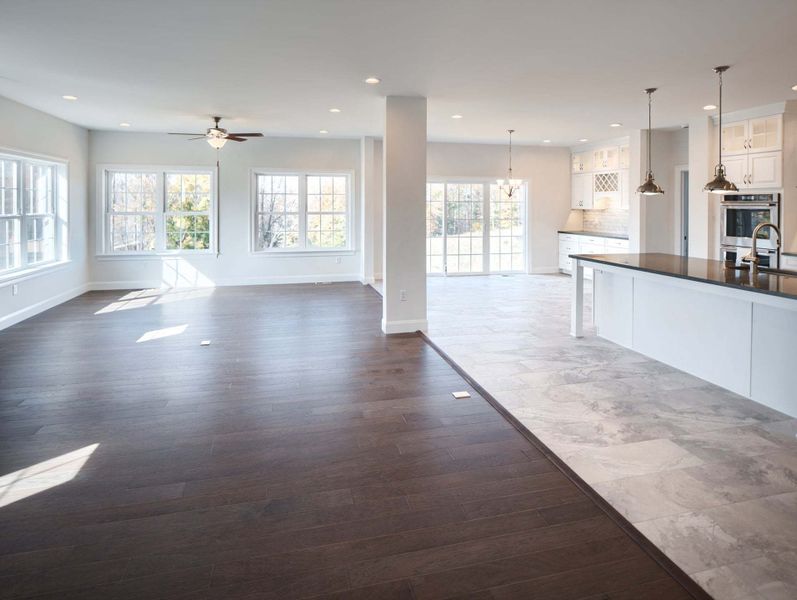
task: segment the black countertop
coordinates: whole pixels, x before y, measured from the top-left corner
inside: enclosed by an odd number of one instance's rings
[[[748,270],[726,269],[723,262],[696,258],[688,258],[676,255],[653,253],[644,254],[572,254],[570,258],[578,258],[598,263],[711,284],[737,288],[759,293],[781,296],[797,300],[797,273],[792,275],[776,274],[759,271],[752,280]]]
[[[592,231],[576,230],[558,230],[558,233],[567,234],[586,236],[603,237],[608,238],[628,240],[630,237],[626,234]]]

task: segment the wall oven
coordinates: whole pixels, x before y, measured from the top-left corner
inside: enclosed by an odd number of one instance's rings
[[[752,247],[752,232],[757,225],[764,222],[769,222],[779,226],[780,206],[780,193],[769,193],[767,194],[730,194],[724,195],[721,204],[721,218],[722,224],[721,243],[723,247]],[[757,246],[761,249],[777,249],[776,241],[771,229],[767,228],[760,232]]]

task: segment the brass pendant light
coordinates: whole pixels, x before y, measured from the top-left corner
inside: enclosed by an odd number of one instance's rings
[[[722,163],[722,74],[729,69],[729,66],[719,66],[714,68],[714,72],[717,73],[719,81],[719,102],[718,106],[719,114],[719,148],[718,163],[715,169],[715,177],[705,185],[703,189],[705,191],[718,194],[725,194],[738,191],[737,186],[726,178],[724,165]]]
[[[655,182],[653,174],[651,170],[651,150],[652,128],[651,110],[652,104],[652,95],[658,88],[646,88],[645,92],[648,96],[648,115],[647,146],[647,168],[646,179],[637,189],[637,193],[644,195],[660,195],[664,193],[663,189]]]

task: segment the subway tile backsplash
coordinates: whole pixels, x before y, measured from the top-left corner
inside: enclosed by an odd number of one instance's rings
[[[628,234],[629,211],[624,209],[607,208],[602,210],[583,210],[583,230],[601,232],[623,234]]]

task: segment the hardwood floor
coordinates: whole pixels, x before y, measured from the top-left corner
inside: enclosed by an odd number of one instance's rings
[[[0,477],[0,598],[94,599],[189,598],[193,600],[256,598],[493,599],[663,599],[692,597],[418,336],[383,336],[378,328],[382,304],[373,290],[355,283],[320,286],[270,286],[159,293],[92,292],[0,333]],[[454,400],[450,392],[468,388],[471,399]]]

